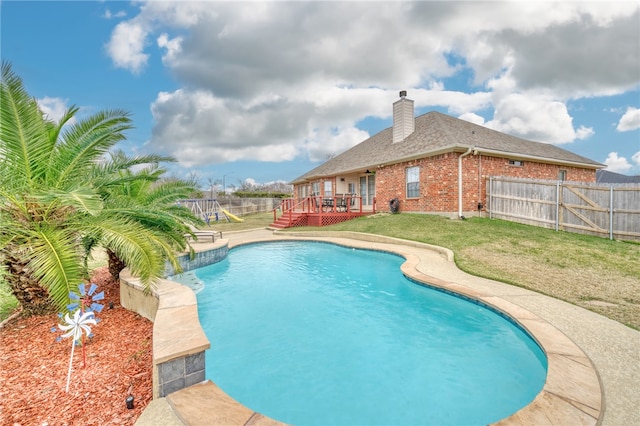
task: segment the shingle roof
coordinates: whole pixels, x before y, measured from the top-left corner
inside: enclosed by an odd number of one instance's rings
[[[596,173],[596,183],[600,183],[633,184],[640,184],[640,175],[632,176],[625,175],[605,170],[598,170]]]
[[[531,141],[509,135],[434,111],[415,117],[415,131],[402,142],[392,143],[392,127],[385,129],[373,136],[295,179],[292,183],[298,183],[321,177],[350,173],[374,168],[379,165],[385,165],[446,152],[457,151],[463,152],[470,148],[488,151],[491,155],[502,156],[517,159],[530,159],[545,162],[568,164],[592,168],[601,168],[605,165],[550,144]]]

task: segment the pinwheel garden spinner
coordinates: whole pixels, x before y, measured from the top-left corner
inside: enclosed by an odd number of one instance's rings
[[[96,293],[97,285],[92,283],[87,292],[84,284],[80,284],[78,288],[80,293],[79,295],[73,292],[69,292],[69,297],[73,302],[67,305],[68,312],[62,317],[62,313],[58,315],[64,320],[64,324],[57,325],[64,333],[61,338],[73,337],[66,387],[66,391],[68,394],[72,368],[75,345],[81,345],[83,353],[83,367],[86,367],[86,351],[84,341],[84,336],[92,337],[91,330],[91,325],[96,325],[98,320],[95,317],[95,313],[102,311],[103,305],[96,302],[104,299],[104,292]]]

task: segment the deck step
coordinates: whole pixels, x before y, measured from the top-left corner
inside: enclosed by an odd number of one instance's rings
[[[290,227],[289,223],[289,215],[287,214],[279,217],[275,222],[269,226],[273,228],[284,229]],[[305,217],[306,213],[295,213],[295,212],[291,214],[291,223],[295,226],[299,222],[301,218]]]
[[[321,213],[295,212],[291,214],[291,221],[289,217],[289,213],[284,214],[277,219],[268,227],[276,229],[284,229],[297,226],[324,226],[331,225],[350,220],[360,216],[371,214],[371,212],[349,212],[327,213]]]

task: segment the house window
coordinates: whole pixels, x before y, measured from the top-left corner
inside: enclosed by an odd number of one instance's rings
[[[348,193],[351,194],[355,194],[355,184],[353,183],[349,183],[348,186]]]
[[[320,193],[319,186],[319,182],[313,182],[312,185],[312,196],[318,196]]]
[[[408,198],[418,198],[420,193],[419,182],[419,167],[411,167],[406,169],[406,193]]]
[[[332,182],[330,181],[325,181],[324,184],[324,196],[332,196]]]
[[[559,170],[558,175],[558,180],[561,181],[565,181],[566,179],[566,170]]]
[[[509,165],[515,166],[518,167],[522,167],[524,165],[524,161],[518,160],[509,160]]]

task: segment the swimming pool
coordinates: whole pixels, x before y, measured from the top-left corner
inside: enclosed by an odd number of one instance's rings
[[[538,346],[513,323],[480,305],[410,282],[399,273],[403,258],[386,253],[351,249],[329,244],[305,242],[278,242],[247,245],[232,249],[224,261],[183,275],[179,280],[186,283],[190,280],[207,283],[198,295],[200,320],[212,344],[207,354],[207,377],[241,403],[272,418],[297,425],[314,424],[486,424],[508,416],[529,403],[542,388],[546,375],[546,359]]]

